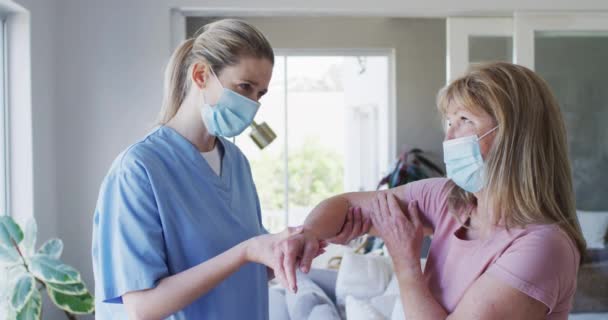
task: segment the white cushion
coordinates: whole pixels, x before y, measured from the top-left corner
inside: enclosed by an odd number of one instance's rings
[[[586,211],[578,210],[577,214],[582,231],[584,237],[587,243],[588,248],[605,248],[604,237],[607,231],[608,227],[608,211]]]
[[[392,313],[396,302],[399,298],[398,294],[394,295],[394,294],[385,295],[387,294],[371,298],[370,303],[374,308],[382,314],[385,318],[390,319]]]
[[[373,307],[367,300],[359,299],[350,296],[345,297],[346,303],[346,320],[388,320],[385,316]]]
[[[405,317],[402,304],[400,298],[399,301],[398,299],[394,305],[394,307],[390,320],[405,320]]]
[[[321,288],[307,275],[297,270],[297,282],[298,290],[295,294],[288,291],[285,295],[287,310],[289,315],[289,319],[296,320],[339,320],[340,316],[333,302]]]
[[[312,262],[311,268],[320,269],[328,269],[328,264],[331,259],[335,257],[341,257],[347,252],[354,252],[355,249],[348,246],[334,244],[330,244],[325,248],[325,252],[314,259]]]
[[[383,294],[392,276],[392,266],[389,258],[380,256],[363,255],[351,253],[345,253],[341,262],[336,283],[336,298],[339,305],[344,305],[346,296],[350,295],[359,299],[368,299]]]
[[[391,280],[384,293],[384,295],[400,295],[398,280],[395,274],[394,273],[391,279]]]
[[[271,286],[269,289],[269,320],[276,320],[289,319],[289,315],[286,303],[285,294],[285,290],[280,287],[275,287]]]

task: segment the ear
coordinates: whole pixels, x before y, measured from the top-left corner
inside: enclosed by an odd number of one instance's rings
[[[201,89],[205,88],[207,84],[207,80],[209,79],[209,68],[206,64],[202,63],[196,63],[192,66],[191,70],[191,74],[190,75],[193,82],[199,89]]]

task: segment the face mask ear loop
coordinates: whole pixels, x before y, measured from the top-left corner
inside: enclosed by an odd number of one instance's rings
[[[214,77],[222,89],[224,89],[224,87],[220,81],[219,78],[211,67],[209,67],[209,69],[211,73]]]
[[[488,135],[494,131],[499,127],[497,126],[487,132],[477,139],[477,141],[480,141],[481,140]]]
[[[224,88],[222,84],[219,80],[219,79],[212,68],[209,66],[208,65],[208,69],[211,73],[222,89],[223,90]],[[203,98],[205,103],[207,103],[207,98],[205,93],[203,90]]]

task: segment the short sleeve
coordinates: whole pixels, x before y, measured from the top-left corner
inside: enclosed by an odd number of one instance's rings
[[[533,231],[518,238],[504,251],[488,269],[487,273],[529,296],[543,303],[549,308],[549,312],[559,312],[563,310],[555,310],[561,301],[573,295],[576,287],[576,277],[578,266],[578,252],[567,235],[556,226],[546,224],[542,229]]]
[[[424,221],[426,225],[430,225],[435,230],[438,224],[447,204],[447,198],[449,190],[448,185],[449,179],[441,178],[430,178],[409,183],[397,188],[397,196],[402,200],[408,203],[412,201],[418,201],[419,208],[423,216],[421,217]]]
[[[93,256],[96,282],[101,282],[96,285],[97,290],[96,295],[101,295],[101,301],[112,303],[122,303],[122,295],[128,292],[147,289],[155,287],[158,281],[168,275],[162,225],[159,216],[154,195],[144,168],[136,164],[123,164],[111,171],[102,184],[95,213],[93,247]]]

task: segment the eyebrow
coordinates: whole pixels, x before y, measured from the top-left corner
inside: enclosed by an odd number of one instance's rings
[[[455,111],[451,113],[452,115],[456,116],[456,115],[464,113],[468,115],[475,115],[474,113],[466,108],[462,107],[458,107]]]
[[[246,82],[247,82],[255,86],[259,86],[259,85],[256,81],[245,79],[240,80]],[[261,90],[260,89],[259,93],[264,94],[268,92],[268,89],[266,88]]]
[[[258,83],[255,81],[247,79],[242,79],[241,81],[247,82],[255,86],[258,86]]]

